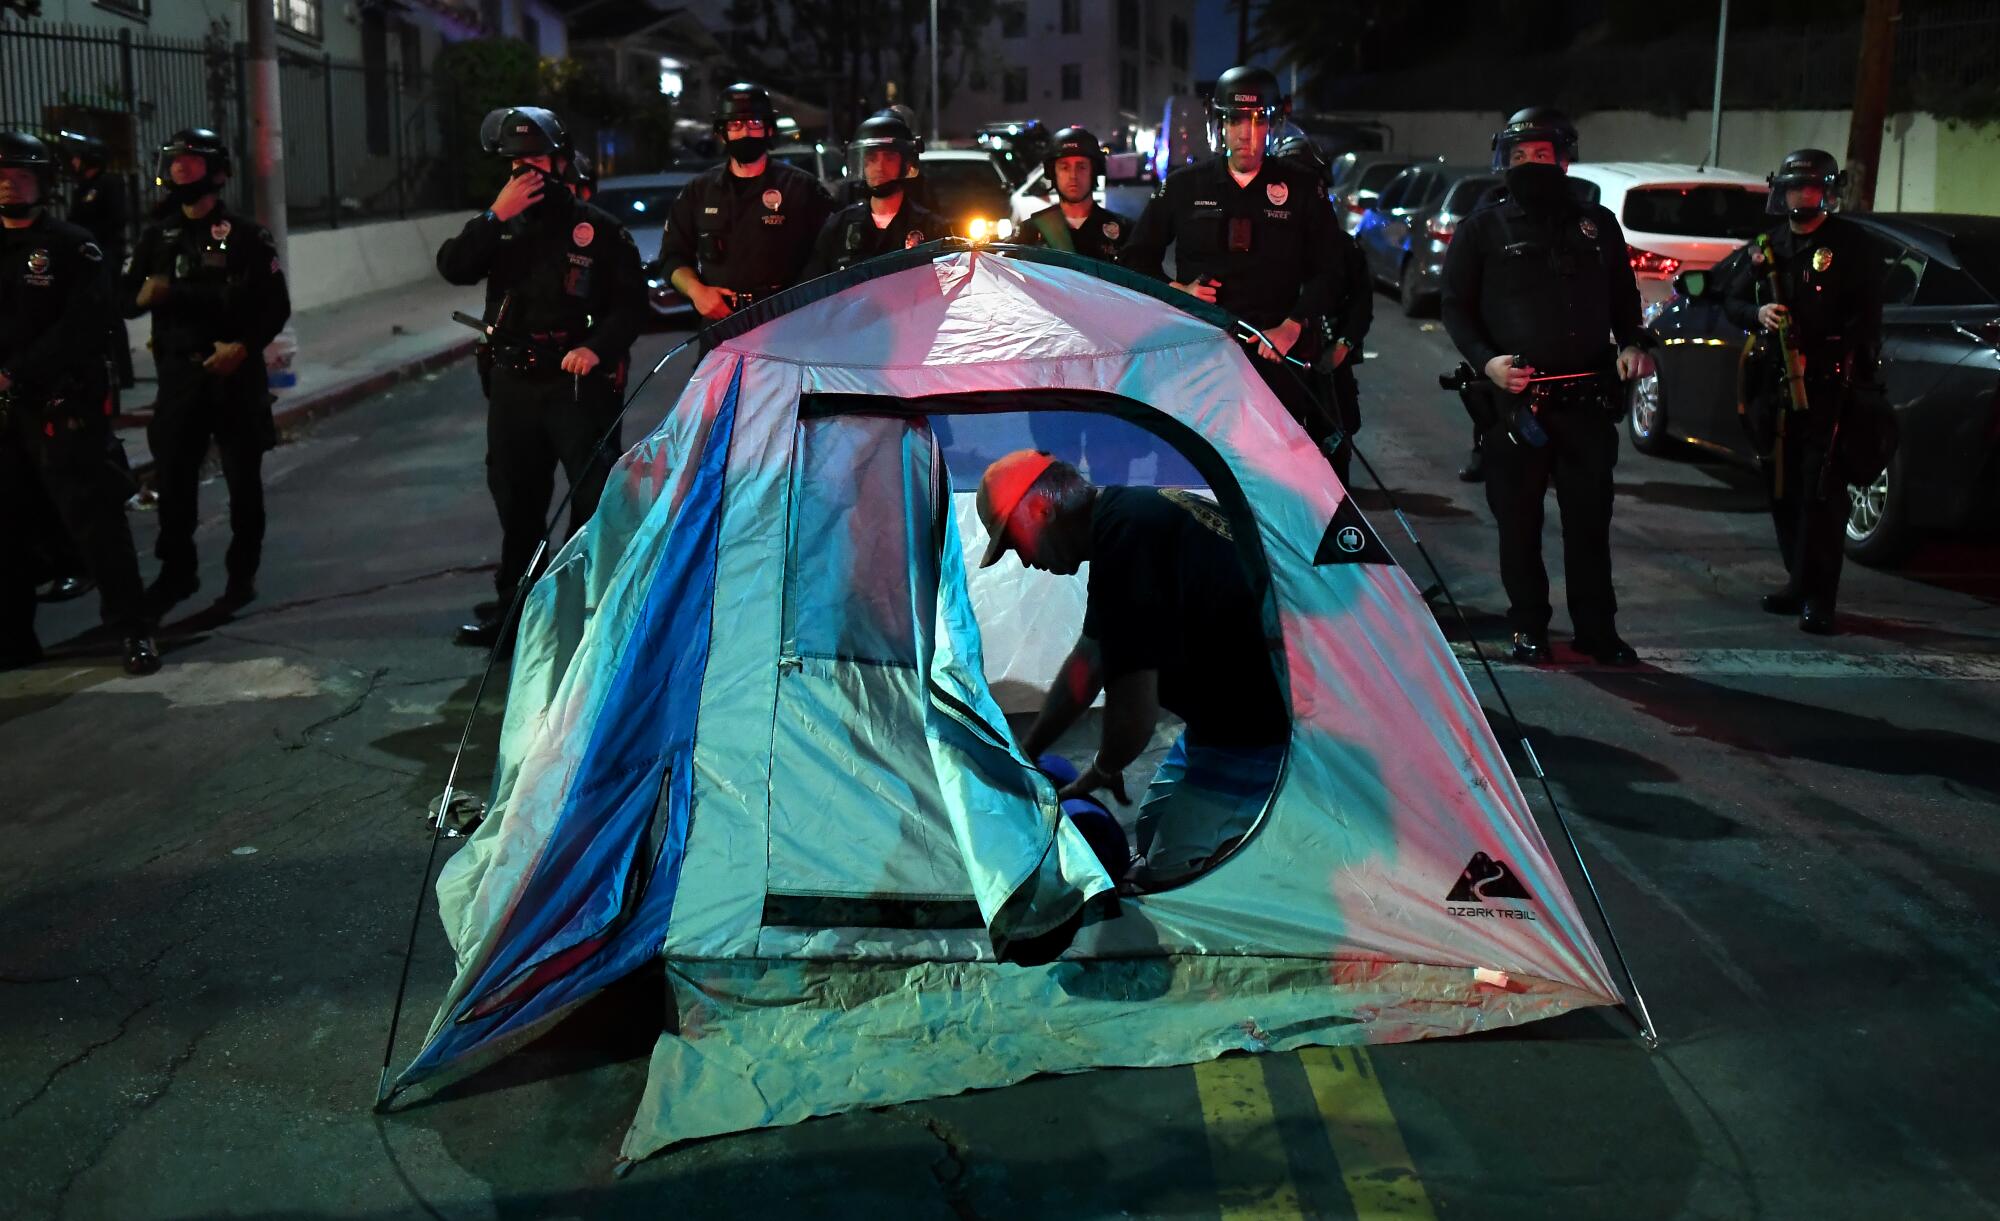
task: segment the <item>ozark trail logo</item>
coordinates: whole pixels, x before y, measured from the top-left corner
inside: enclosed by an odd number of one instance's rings
[[[1353,526],[1345,526],[1336,534],[1336,545],[1344,552],[1352,554],[1361,552],[1366,544],[1366,539],[1361,530]]]
[[[1531,903],[1535,901],[1524,885],[1507,865],[1483,852],[1476,852],[1444,900],[1451,915],[1468,918],[1537,919],[1532,911],[1497,905],[1503,902]]]

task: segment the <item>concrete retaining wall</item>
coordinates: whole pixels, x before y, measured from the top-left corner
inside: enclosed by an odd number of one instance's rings
[[[458,232],[471,212],[428,215],[404,220],[292,234],[289,239],[288,283],[295,312],[405,285],[436,279],[435,254],[442,241]]]
[[[2000,124],[1956,124],[1925,114],[1899,114],[1885,124],[1880,183],[1875,206],[1881,211],[1934,211],[2000,214]],[[1845,156],[1850,111],[1822,111],[1724,111],[1720,162],[1723,167],[1762,175],[1769,172],[1788,150],[1815,146]],[[1582,155],[1588,160],[1701,162],[1708,150],[1709,113],[1694,111],[1677,119],[1635,111],[1599,111],[1578,118]],[[1368,115],[1391,126],[1395,149],[1445,156],[1450,161],[1485,162],[1490,156],[1490,135],[1505,116],[1481,112],[1389,111]]]

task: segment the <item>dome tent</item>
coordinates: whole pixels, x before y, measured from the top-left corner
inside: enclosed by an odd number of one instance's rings
[[[799,286],[708,330],[703,360],[661,426],[622,458],[589,525],[567,544],[527,598],[488,819],[437,882],[459,973],[399,1088],[514,1047],[653,955],[664,957],[680,1023],[660,1039],[623,1155],[633,1159],[684,1139],[1011,1083],[1038,1072],[1195,1062],[1229,1050],[1390,1041],[1470,1032],[1618,1001],[1618,994],[1459,666],[1413,586],[1209,308],[1114,267],[1047,252],[931,244]],[[1239,556],[1258,590],[1293,729],[1284,768],[1258,825],[1214,867],[1171,890],[1121,896],[1013,741],[991,692],[935,421],[1022,410],[1103,411],[1160,435],[1199,470],[1232,523]]]

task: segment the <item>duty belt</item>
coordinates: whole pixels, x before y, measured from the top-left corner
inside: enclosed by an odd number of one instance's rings
[[[492,341],[493,358],[496,366],[520,373],[559,373],[562,359],[574,344],[572,334],[565,332],[527,333],[517,337],[495,335]]]
[[[1528,393],[1537,411],[1546,409],[1563,410],[1574,408],[1603,408],[1615,401],[1617,390],[1615,380],[1606,374],[1593,374],[1569,379],[1530,383]]]

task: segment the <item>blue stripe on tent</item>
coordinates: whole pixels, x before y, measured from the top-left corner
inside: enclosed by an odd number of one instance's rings
[[[398,1078],[400,1088],[494,1041],[527,1031],[628,973],[657,953],[670,919],[684,852],[691,802],[691,760],[710,639],[715,570],[727,456],[742,374],[739,362],[712,427],[698,469],[650,585],[644,613],[622,647],[568,793],[534,873],[522,884],[476,982],[461,995],[438,1032]]]

